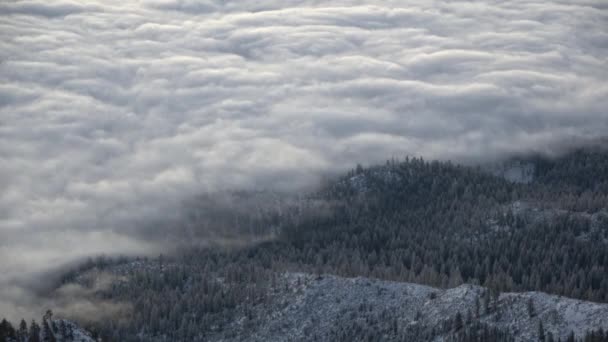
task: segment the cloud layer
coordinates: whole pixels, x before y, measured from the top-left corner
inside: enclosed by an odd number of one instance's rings
[[[240,188],[292,189],[312,184],[320,173],[407,154],[436,158],[479,158],[532,149],[544,149],[571,141],[597,137],[608,132],[608,8],[602,1],[521,1],[323,1],[269,0],[253,2],[174,0],[111,1],[26,0],[0,3],[0,256],[0,274],[6,280],[90,253],[143,252],[158,247],[128,235],[129,227],[164,212],[182,199],[205,191]]]

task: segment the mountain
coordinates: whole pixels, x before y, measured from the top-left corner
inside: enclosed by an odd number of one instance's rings
[[[266,307],[257,310],[251,318],[243,317],[227,327],[228,334],[221,334],[209,340],[224,341],[355,341],[447,340],[485,331],[498,331],[497,338],[518,341],[539,341],[539,327],[542,321],[544,334],[556,340],[566,340],[570,334],[583,337],[587,331],[600,328],[608,329],[608,304],[600,304],[533,292],[491,294],[491,290],[478,286],[466,284],[451,289],[439,289],[415,284],[383,281],[359,277],[351,279],[327,275],[318,276],[288,273],[281,276],[273,288],[271,310]]]
[[[544,335],[547,340],[582,338],[588,333],[602,341],[608,295],[608,156],[606,149],[592,148],[573,151],[560,157],[526,156],[515,161],[526,177],[513,179],[508,172],[494,172],[483,166],[465,166],[447,162],[411,158],[368,167],[357,167],[310,193],[282,195],[235,193],[225,197],[206,195],[191,203],[183,222],[170,222],[182,240],[200,241],[210,231],[230,231],[224,235],[231,238],[243,237],[241,243],[214,246],[194,245],[154,259],[95,259],[64,275],[62,285],[79,284],[99,300],[123,304],[131,310],[123,315],[108,315],[90,328],[109,341],[290,340],[290,336],[302,340],[416,340],[490,341],[532,340]],[[110,286],[95,286],[99,279],[111,279]]]
[[[387,281],[362,277],[346,278],[332,275],[284,272],[272,274],[271,281],[264,285],[263,294],[252,291],[253,283],[239,290],[259,298],[233,306],[223,324],[210,324],[208,335],[196,331],[186,340],[203,341],[411,341],[538,341],[541,335],[548,341],[567,340],[572,336],[581,340],[593,332],[608,337],[608,305],[537,292],[502,293],[477,285],[465,284],[445,289],[410,283]],[[118,277],[128,274],[139,274],[143,269],[152,270],[158,266],[154,261],[135,261],[108,267],[102,271],[96,268],[85,272],[87,278],[111,274]],[[167,333],[171,330],[163,326],[165,333],[155,334],[145,330],[138,333],[138,339],[149,341],[181,340],[186,337]],[[211,279],[207,286],[230,286],[226,278]],[[181,267],[176,264],[163,265],[163,272]],[[123,340],[123,337],[115,337],[110,340]]]

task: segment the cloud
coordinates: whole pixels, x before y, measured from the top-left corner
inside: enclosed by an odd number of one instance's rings
[[[79,277],[78,281],[61,285],[46,295],[35,295],[40,289],[35,289],[35,284],[20,283],[5,283],[0,290],[0,312],[8,319],[13,322],[17,322],[24,317],[38,320],[47,309],[51,309],[61,317],[73,319],[78,318],[80,322],[90,322],[110,319],[122,319],[128,317],[132,307],[130,303],[114,301],[103,298],[103,293],[110,289],[113,283],[126,280],[122,277],[110,274],[94,269]]]
[[[7,2],[0,5],[0,12],[7,14],[17,14],[48,17],[50,18],[55,17],[61,17],[90,10],[98,9],[97,7],[91,6],[84,6],[80,3],[72,1],[56,1],[52,3],[24,0],[25,1]]]
[[[429,1],[267,0],[258,2],[163,0],[78,2],[29,0],[0,3],[0,258],[0,284],[91,253],[156,253],[163,243],[142,239],[133,228],[177,210],[183,200],[203,192],[245,188],[298,189],[315,183],[321,173],[408,154],[428,158],[473,159],[535,149],[540,151],[565,142],[597,138],[608,132],[608,24],[608,14],[602,1]]]

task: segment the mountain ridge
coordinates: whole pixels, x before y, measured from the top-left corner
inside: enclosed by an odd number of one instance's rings
[[[125,317],[111,317],[95,324],[95,330],[108,341],[138,341],[143,335],[153,340],[195,341],[216,338],[244,339],[263,324],[252,319],[261,307],[279,313],[285,308],[275,306],[273,290],[283,274],[332,274],[340,279],[360,277],[401,283],[416,283],[446,290],[464,284],[485,288],[484,293],[496,302],[514,300],[522,314],[521,298],[514,295],[505,297],[504,293],[533,291],[599,303],[608,303],[608,249],[608,220],[606,214],[608,200],[608,152],[578,151],[535,167],[535,177],[529,182],[513,182],[480,168],[418,158],[408,158],[366,168],[358,167],[311,193],[294,194],[290,197],[239,194],[218,200],[211,194],[191,204],[182,230],[178,222],[171,222],[183,240],[197,241],[205,237],[209,227],[215,228],[214,232],[230,229],[226,234],[252,242],[256,236],[272,236],[256,243],[225,246],[186,245],[175,253],[151,259],[113,261],[106,259],[94,261],[62,278],[65,284],[77,283],[99,299],[116,303],[126,303],[132,310]],[[541,321],[530,314],[524,323],[517,323],[525,333],[509,330],[508,326],[523,316],[513,317],[502,326],[479,320],[466,325],[466,311],[457,320],[455,311],[447,307],[443,322],[427,321],[429,327],[408,332],[398,323],[395,339],[432,340],[439,336],[449,341],[480,341],[479,334],[484,333],[484,341],[508,341],[533,334],[533,326]],[[361,336],[379,337],[379,325],[360,325],[357,320],[336,322],[344,331],[325,332],[320,338],[355,340]],[[95,278],[87,280],[81,276],[93,268],[105,273],[121,270],[110,284],[96,292]],[[569,323],[562,329],[543,318],[543,324],[559,337],[569,334]],[[605,328],[603,321],[599,323],[584,316],[581,325],[593,329]],[[247,328],[239,335],[231,336],[229,327],[240,320]],[[336,287],[350,286],[348,281],[335,280]],[[382,321],[377,316],[365,320]],[[307,311],[314,318],[312,305]],[[454,324],[465,330],[453,329]],[[545,318],[559,317],[559,313]]]

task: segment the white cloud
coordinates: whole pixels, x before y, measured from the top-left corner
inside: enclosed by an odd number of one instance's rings
[[[406,1],[261,1],[251,2],[169,0],[76,2],[27,0],[0,3],[0,256],[9,261],[0,266],[3,280],[38,271],[89,252],[120,252],[149,250],[147,243],[138,244],[129,226],[158,214],[192,195],[209,190],[248,187],[295,188],[314,183],[318,173],[406,154],[455,159],[545,148],[570,139],[594,138],[608,132],[608,13],[602,1]],[[70,248],[76,241],[82,241],[80,248]]]

